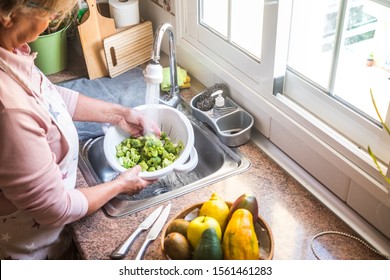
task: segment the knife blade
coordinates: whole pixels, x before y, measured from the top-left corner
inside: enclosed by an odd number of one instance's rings
[[[124,258],[127,254],[130,248],[130,246],[138,235],[141,232],[150,228],[151,226],[156,220],[159,216],[161,212],[163,207],[161,205],[160,207],[153,211],[138,227],[135,231],[131,234],[113,251],[110,256],[111,259],[120,259]]]
[[[171,204],[168,204],[162,212],[161,214],[147,235],[145,240],[140,249],[135,259],[136,260],[141,260],[145,250],[151,241],[155,240],[158,236],[166,221],[169,215],[171,207]]]

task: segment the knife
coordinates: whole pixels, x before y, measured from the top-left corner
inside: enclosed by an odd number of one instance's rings
[[[142,259],[143,254],[146,248],[150,242],[156,239],[164,225],[169,215],[170,210],[171,208],[171,204],[168,204],[163,211],[160,216],[151,229],[147,235],[145,240],[140,249],[135,259],[135,260],[139,260]]]
[[[163,206],[161,206],[155,210],[139,225],[137,229],[122,242],[110,255],[111,259],[121,259],[126,256],[129,250],[130,246],[138,235],[141,232],[150,228],[150,227],[156,220],[160,214],[162,210]]]

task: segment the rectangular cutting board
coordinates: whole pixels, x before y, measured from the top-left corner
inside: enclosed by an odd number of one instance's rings
[[[103,39],[117,33],[118,31],[115,27],[114,19],[105,17],[100,14],[95,0],[86,0],[89,9],[82,19],[87,18],[78,27],[79,38],[82,46],[89,77],[91,80],[108,75],[108,71],[103,50]]]
[[[104,39],[103,43],[109,76],[112,78],[126,71],[150,60],[152,51],[153,39],[153,31],[151,21],[147,21],[142,23],[111,36]]]

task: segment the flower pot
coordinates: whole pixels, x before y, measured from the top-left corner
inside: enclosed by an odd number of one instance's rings
[[[40,35],[35,41],[30,43],[31,50],[38,53],[37,57],[35,60],[35,64],[45,75],[52,74],[59,72],[63,70],[67,67],[67,31],[68,26],[58,31],[50,34],[44,35]]]

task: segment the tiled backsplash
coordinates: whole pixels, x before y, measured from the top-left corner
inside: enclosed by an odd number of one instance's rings
[[[175,15],[175,0],[149,0],[155,3],[161,7],[168,12],[169,12],[174,15]]]

